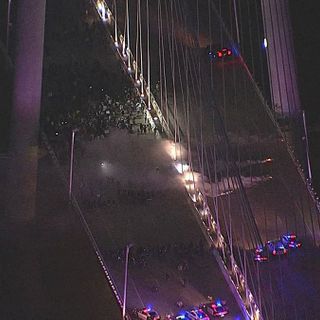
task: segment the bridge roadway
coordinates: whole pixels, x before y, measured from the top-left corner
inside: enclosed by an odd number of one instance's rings
[[[288,231],[294,231],[303,240],[303,247],[300,251],[289,255],[288,259],[275,260],[258,268],[252,265],[252,273],[258,272],[263,305],[270,303],[269,297],[273,297],[273,305],[268,305],[266,319],[285,319],[289,317],[311,319],[318,310],[317,298],[320,285],[315,279],[319,278],[320,263],[317,258],[317,250],[312,244],[313,240],[319,241],[319,229],[318,218],[303,184],[288,154],[284,143],[264,110],[262,103],[242,63],[238,58],[225,63],[218,63],[211,65],[213,77],[213,90],[203,101],[208,101],[203,110],[205,115],[203,123],[203,131],[208,147],[216,133],[212,132],[212,102],[219,106],[226,125],[226,130],[231,143],[231,153],[236,161],[260,160],[272,157],[272,163],[261,165],[242,167],[241,175],[270,175],[272,179],[246,191],[263,241],[275,238]],[[128,230],[134,229],[137,235],[146,234],[150,225],[154,226],[155,222],[145,220],[150,211],[139,208],[138,215],[135,211],[135,216],[145,213],[143,220],[146,224],[133,225],[133,221],[142,221],[142,219],[133,220],[132,216],[126,214],[125,219],[119,213],[103,217],[109,224],[102,224],[94,228],[109,228],[109,234],[130,234]],[[235,192],[228,197],[219,197],[219,210],[230,204],[234,235],[238,239],[242,238],[241,219],[237,213],[239,206]],[[132,236],[124,241],[117,240],[113,243],[104,230],[96,233],[105,235],[99,241],[106,244],[106,255],[116,248],[124,246],[127,241],[138,241]],[[130,296],[137,301],[130,305],[136,305],[141,294],[144,305],[147,301],[143,297],[149,297],[154,293],[141,289],[135,289],[131,282]],[[207,52],[201,58],[203,83],[211,84]],[[118,212],[120,207],[131,207],[135,201],[129,193],[125,204],[110,206],[109,212]],[[199,106],[195,104],[191,112],[192,126],[199,129]],[[130,191],[136,187],[134,183],[128,187],[128,180],[122,178],[118,186],[116,180],[110,180],[123,190]],[[87,217],[98,222],[103,209],[93,209]],[[166,225],[166,240],[169,234],[175,244],[176,231],[172,232]],[[174,275],[173,267],[169,282],[173,279],[179,282],[179,275]],[[116,227],[110,222],[118,216],[118,230],[114,231]],[[180,117],[184,117],[184,110],[180,108],[179,97],[177,97]],[[154,281],[148,280],[144,287],[155,287]],[[121,270],[121,262],[115,263],[114,270]],[[149,259],[148,263],[155,263],[158,267],[162,262]],[[148,237],[148,242],[152,242],[156,235],[152,233]],[[122,194],[114,194],[114,198],[124,198]],[[121,285],[121,271],[117,282]],[[196,243],[194,237],[190,235],[190,240]],[[163,275],[159,278],[163,286]],[[149,203],[156,203],[154,198]],[[115,235],[111,239],[118,239]],[[109,191],[106,186],[102,188]],[[87,165],[86,171],[91,166]]]
[[[236,59],[223,63],[211,64],[213,77],[213,89],[203,101],[208,101],[203,107],[204,115],[202,125],[207,147],[212,146],[213,138],[217,133],[212,131],[212,114],[213,100],[219,108],[226,123],[226,129],[231,145],[231,155],[235,161],[239,161],[243,164],[240,172],[242,176],[270,176],[272,179],[246,190],[260,234],[264,242],[278,237],[285,232],[295,232],[302,240],[304,244],[299,253],[291,254],[287,259],[275,260],[258,268],[252,264],[252,274],[259,272],[260,290],[262,298],[262,305],[266,307],[266,319],[286,319],[289,315],[309,319],[311,314],[318,312],[317,295],[320,285],[316,280],[319,276],[320,264],[317,258],[317,250],[312,244],[313,240],[319,241],[319,221],[312,203],[292,161],[289,156],[284,141],[275,128],[265,111],[261,101],[240,59]],[[227,197],[220,197],[218,202],[220,210],[229,203],[233,225],[234,237],[239,239],[243,237],[241,225],[241,218],[237,213],[239,207],[236,192]],[[211,84],[207,54],[204,52],[201,57],[203,83]],[[194,103],[194,108],[191,112],[191,125],[195,128],[200,128],[199,115],[199,107]],[[247,161],[262,160],[268,158],[273,159],[271,163],[251,165],[245,165]],[[184,111],[177,89],[178,113],[183,119]],[[128,190],[132,188],[124,185],[124,189]],[[210,176],[215,176],[212,170]],[[224,235],[226,233],[222,223]],[[256,283],[250,287],[257,287]],[[223,156],[219,160],[224,161]]]
[[[239,173],[243,176],[269,176],[273,178],[247,190],[248,198],[263,242],[278,238],[283,234],[289,232],[295,232],[303,242],[302,248],[297,252],[289,252],[289,256],[284,259],[276,259],[257,268],[252,266],[253,273],[260,273],[262,304],[266,297],[274,296],[273,305],[268,307],[268,315],[270,319],[314,319],[314,314],[319,314],[320,308],[318,301],[320,289],[320,263],[319,254],[320,234],[319,215],[296,168],[287,151],[285,143],[270,120],[243,64],[239,58],[235,58],[229,61],[212,64],[213,84],[214,89],[211,94],[225,121],[227,132],[231,146],[231,151],[229,155],[234,160],[243,163],[254,160],[260,160],[271,158],[272,162],[261,164],[243,166]],[[231,203],[231,209],[232,223],[236,237],[242,237],[241,222],[237,211],[239,205],[234,194],[220,199],[220,211],[227,203]],[[206,60],[203,60],[203,74],[207,74],[207,84],[210,80]],[[204,108],[208,115],[211,111],[209,103]],[[206,121],[207,128],[212,126],[212,121]]]
[[[87,220],[115,280],[116,285],[121,295],[123,291],[124,263],[123,250],[127,243],[132,243],[129,265],[128,304],[129,310],[151,305],[163,315],[180,311],[175,302],[180,300],[185,304],[185,308],[195,306],[207,301],[207,297],[220,298],[227,301],[230,311],[226,319],[244,319],[216,261],[210,253],[193,212],[192,206],[185,192],[182,181],[176,170],[168,153],[168,141],[157,139],[152,132],[145,135],[129,134],[125,130],[115,129],[106,139],[85,143],[78,142],[75,155],[76,160],[74,190]],[[148,249],[148,254],[138,254],[143,248]],[[159,255],[159,248],[164,249],[165,245],[167,252]],[[179,270],[178,265],[183,266],[183,271]]]
[[[1,283],[0,290],[1,295],[0,304],[0,318],[4,320],[18,320],[51,319],[68,320],[72,319],[87,320],[120,319],[121,313],[111,290],[107,282],[78,217],[69,204],[67,191],[60,177],[59,172],[53,164],[49,155],[42,147],[39,152],[36,205],[34,219],[30,223],[20,222],[25,217],[15,217],[15,219],[4,214],[5,196],[7,192],[8,166],[12,160],[10,156],[0,159],[0,205],[1,211],[0,226],[1,230],[0,239],[1,243],[0,262],[1,273],[0,278]]]
[[[210,64],[207,49],[190,49],[190,56],[194,56],[196,61],[200,61],[203,97],[201,97],[202,105],[199,104],[199,96],[191,105],[190,118],[193,167],[196,171],[201,172],[196,144],[200,145],[199,138],[202,133],[210,168],[204,168],[206,176],[215,177],[214,169],[218,168],[218,176],[226,177],[221,168],[221,163],[227,163],[225,143],[217,144],[217,168],[210,153],[217,136],[223,136],[223,132],[218,129],[217,115],[213,121],[214,106],[219,109],[230,144],[228,159],[241,164],[240,175],[247,178],[269,177],[252,188],[248,188],[246,191],[259,232],[263,242],[278,238],[285,233],[294,231],[302,241],[304,247],[298,252],[290,253],[288,259],[277,259],[258,267],[253,264],[251,270],[256,280],[252,282],[251,288],[256,288],[256,294],[260,291],[266,319],[286,319],[290,316],[297,318],[312,319],[314,313],[318,313],[320,306],[317,302],[320,289],[320,263],[319,258],[320,233],[319,214],[296,167],[288,152],[286,143],[267,113],[264,104],[243,63],[238,56],[223,62],[216,61]],[[218,199],[220,217],[225,210],[225,220],[229,228],[229,216],[232,221],[234,239],[240,243],[244,242],[243,249],[251,251],[255,248],[250,247],[250,231],[243,235],[242,219],[239,213],[239,198],[237,189],[232,193]],[[184,121],[185,113],[182,94],[183,90],[178,88],[176,92],[177,96],[178,121],[185,138],[187,130]],[[292,136],[288,131],[286,135],[289,142],[294,141]],[[224,236],[227,232],[225,224],[221,222]],[[229,174],[234,176],[235,170],[229,166]],[[262,163],[264,159],[272,160]],[[211,199],[208,203],[213,207]]]

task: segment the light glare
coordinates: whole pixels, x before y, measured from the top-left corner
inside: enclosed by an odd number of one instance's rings
[[[266,38],[264,38],[263,43],[264,48],[267,48],[268,47],[268,43]]]

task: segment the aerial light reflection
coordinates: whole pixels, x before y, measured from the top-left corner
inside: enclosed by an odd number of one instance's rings
[[[263,41],[263,47],[266,49],[268,46],[268,42],[266,38],[264,38]]]
[[[175,167],[180,174],[182,174],[182,173],[190,170],[190,168],[188,164],[176,163],[175,162]]]
[[[102,20],[104,21],[108,20],[106,18],[106,12],[105,7],[103,1],[98,1],[97,3],[98,11],[100,15]]]

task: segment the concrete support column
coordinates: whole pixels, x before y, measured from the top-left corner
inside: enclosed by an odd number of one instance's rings
[[[15,36],[12,40],[14,69],[12,119],[10,139],[10,151],[11,159],[9,164],[7,202],[6,211],[10,217],[15,217],[19,220],[32,220],[34,216],[37,179],[38,143],[39,120],[41,100],[42,76],[44,33],[45,12],[46,0],[18,0],[16,3],[16,19],[13,26],[15,30]]]
[[[267,46],[266,48],[267,52],[271,97],[273,105],[276,111],[286,116],[295,117],[301,110],[301,106],[297,82],[296,66],[292,34],[292,28],[289,13],[289,7],[288,0],[261,0],[262,12],[266,42]]]

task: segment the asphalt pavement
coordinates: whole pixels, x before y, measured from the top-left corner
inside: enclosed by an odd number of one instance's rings
[[[4,320],[21,320],[48,319],[56,320],[79,319],[83,320],[96,319],[121,319],[121,313],[96,257],[78,217],[69,205],[67,190],[61,180],[59,174],[46,151],[42,150],[38,165],[37,182],[36,210],[34,220],[27,223],[16,222],[13,218],[4,216],[2,211],[0,222],[0,239],[1,245],[0,258],[0,295],[0,318]],[[7,191],[6,184],[7,162],[1,161],[0,165],[1,209],[4,205],[5,195]]]
[[[214,258],[211,254],[196,220],[181,178],[177,172],[169,155],[170,143],[156,137],[153,133],[141,134],[135,133],[131,134],[126,130],[114,129],[108,137],[88,143],[78,140],[82,150],[75,153],[76,160],[74,186],[74,191],[91,229],[110,269],[121,296],[123,292],[124,258],[124,247],[129,243],[133,244],[129,262],[128,309],[140,308],[150,304],[163,315],[180,312],[175,302],[182,300],[185,309],[208,301],[208,296],[226,300],[230,311],[230,319],[242,319],[241,312]],[[184,266],[182,272],[180,266]]]
[[[242,61],[235,57],[233,61],[212,65],[216,105],[220,106],[231,148],[230,156],[235,161],[253,161],[267,159],[272,159],[266,164],[251,164],[239,170],[241,175],[246,176],[264,175],[271,177],[266,181],[258,184],[253,188],[246,189],[246,193],[263,242],[280,238],[282,234],[293,232],[299,236],[303,244],[297,253],[290,251],[288,257],[283,259],[275,259],[258,267],[252,265],[253,274],[259,273],[260,289],[263,304],[268,305],[268,312],[267,316],[271,319],[312,319],[318,312],[317,300],[319,296],[320,282],[318,281],[320,274],[320,268],[318,256],[320,235],[319,214],[297,169],[297,164],[291,158],[287,150],[287,145],[267,114],[265,110],[265,106],[246,71]],[[238,201],[235,193],[220,199],[220,209],[229,205],[235,239],[249,237],[249,233],[244,233],[241,227],[241,217],[238,213]],[[287,134],[288,142],[292,138]],[[211,75],[207,72],[208,80]],[[223,227],[225,234],[227,227]]]

